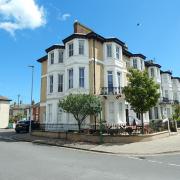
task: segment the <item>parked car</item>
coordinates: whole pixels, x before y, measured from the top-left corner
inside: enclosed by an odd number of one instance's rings
[[[23,119],[22,121],[18,121],[15,128],[16,133],[25,132],[29,132],[30,121],[29,120],[25,120],[25,122]],[[31,126],[32,130],[34,130],[38,128],[39,127],[39,123],[35,121],[31,121]]]

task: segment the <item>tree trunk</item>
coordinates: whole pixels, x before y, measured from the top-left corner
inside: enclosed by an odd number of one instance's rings
[[[96,132],[96,116],[94,116],[95,124],[95,129],[94,129]]]
[[[81,131],[81,124],[78,120],[78,122],[79,134]]]
[[[143,113],[141,113],[141,117],[142,127],[142,134],[144,134],[144,124]]]

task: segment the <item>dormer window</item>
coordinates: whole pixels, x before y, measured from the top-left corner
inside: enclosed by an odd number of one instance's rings
[[[54,52],[53,52],[51,53],[50,54],[50,64],[54,64]]]
[[[107,44],[106,46],[107,52],[107,57],[112,57],[112,45],[111,44]]]
[[[84,47],[85,41],[83,40],[79,40],[79,55],[84,55]]]
[[[118,59],[119,61],[120,55],[120,49],[117,45],[116,48],[116,59]]]
[[[73,51],[74,53],[73,48],[73,43],[69,43],[68,45],[69,57],[73,56]]]
[[[59,63],[63,63],[63,51],[61,49],[59,52]]]

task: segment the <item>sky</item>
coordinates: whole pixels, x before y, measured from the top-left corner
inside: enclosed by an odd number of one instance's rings
[[[106,37],[116,37],[125,42],[128,46],[130,52],[135,53],[142,53],[149,59],[153,59],[162,66],[162,70],[172,70],[174,76],[180,76],[180,13],[179,9],[180,5],[180,0],[103,0],[18,0],[0,0],[0,94],[9,97],[14,103],[18,98],[18,93],[23,103],[30,103],[31,83],[31,70],[28,65],[35,65],[34,80],[34,87],[33,98],[37,103],[40,98],[40,90],[41,66],[36,60],[45,55],[45,49],[54,44],[61,43],[63,39],[73,33],[73,24],[75,20],[89,27],[99,34]]]

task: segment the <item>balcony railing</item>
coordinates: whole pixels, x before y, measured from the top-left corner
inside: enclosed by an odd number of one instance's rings
[[[174,100],[174,104],[180,104],[180,101],[178,100]]]
[[[103,95],[117,95],[122,94],[122,87],[102,87],[101,90],[100,94]]]
[[[161,103],[168,104],[172,104],[173,102],[173,100],[170,100],[170,99],[166,97],[162,97],[161,99]]]

